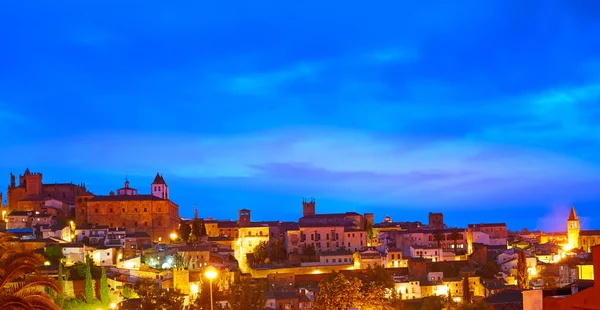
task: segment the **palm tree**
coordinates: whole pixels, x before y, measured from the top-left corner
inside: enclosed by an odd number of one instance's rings
[[[461,236],[457,228],[454,228],[450,236],[450,237],[454,242],[454,252],[456,255],[457,251],[457,243]]]
[[[437,229],[433,232],[433,238],[437,243],[438,248],[441,248],[441,243],[444,239],[444,235],[442,231]]]
[[[49,290],[60,294],[62,291],[59,285],[53,280],[39,274],[39,268],[44,261],[42,257],[31,252],[25,252],[10,247],[7,242],[11,240],[11,236],[4,234],[0,236],[0,303],[3,309],[32,309],[49,310],[60,309],[54,302],[52,297],[45,291]]]

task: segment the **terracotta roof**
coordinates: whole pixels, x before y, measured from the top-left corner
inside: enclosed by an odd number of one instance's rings
[[[581,230],[579,234],[581,235],[579,236],[599,236],[600,234],[600,230]]]
[[[163,176],[161,175],[157,172],[157,173],[154,180],[152,184],[162,184],[166,185],[166,181],[165,183]]]
[[[89,199],[89,201],[136,201],[155,200],[160,201],[167,200],[156,196],[148,194],[144,194],[146,195],[119,195],[109,196],[111,195],[105,196],[95,196]]]

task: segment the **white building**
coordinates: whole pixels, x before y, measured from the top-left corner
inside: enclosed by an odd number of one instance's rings
[[[117,249],[113,248],[107,248],[103,249],[93,249],[89,252],[93,260],[95,265],[102,266],[112,266],[116,264]]]
[[[395,289],[398,294],[400,294],[403,300],[412,299],[421,299],[421,290],[420,281],[416,280],[409,281],[407,277],[394,277],[395,285]]]
[[[108,226],[85,225],[84,227],[83,225],[75,228],[75,236],[76,240],[80,243],[84,241],[84,239],[87,240],[90,245],[103,244],[105,239],[106,239],[108,230]]]
[[[77,244],[72,243],[68,244],[61,244],[62,252],[65,261],[65,265],[68,266],[74,265],[76,263],[81,263],[85,262],[85,255],[87,247],[83,244]]]
[[[359,230],[341,225],[306,225],[301,226],[297,229],[287,231],[287,248],[289,252],[296,250],[301,254],[303,248],[309,245],[313,245],[317,253],[345,249],[353,251],[359,251],[367,246],[367,232],[363,230]]]
[[[423,258],[430,259],[434,262],[442,261],[443,256],[443,252],[441,248],[425,246],[420,246],[414,245],[410,247],[410,256],[413,257],[419,257]]]
[[[342,265],[353,264],[353,254],[351,251],[343,250],[337,251],[324,251],[319,254],[320,265]]]

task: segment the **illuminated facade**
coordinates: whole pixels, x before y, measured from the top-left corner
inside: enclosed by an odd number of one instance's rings
[[[76,226],[85,226],[89,225],[125,228],[128,234],[139,232],[144,232],[148,234],[153,242],[169,241],[170,234],[178,229],[180,220],[178,210],[178,205],[168,199],[168,188],[161,175],[157,174],[151,186],[151,194],[137,194],[137,190],[130,188],[128,180],[125,183],[125,187],[117,191],[117,195],[112,192],[106,196],[92,195],[76,196]]]
[[[600,230],[581,230],[580,221],[576,214],[574,207],[572,206],[567,221],[567,232],[544,233],[539,236],[539,243],[544,244],[550,242],[562,246],[566,251],[574,248],[578,248],[589,253],[593,246],[600,244]]]
[[[469,224],[468,227],[467,236],[468,252],[470,255],[473,251],[473,243],[479,243],[490,246],[507,246],[507,236],[508,238],[506,223],[483,223],[481,224]]]
[[[81,195],[92,195],[86,188],[85,184],[59,183],[44,184],[42,181],[42,173],[32,172],[27,168],[23,175],[19,175],[19,181],[17,185],[15,176],[11,173],[10,176],[10,181],[7,192],[7,208],[11,211],[33,211],[44,205],[47,200],[57,200],[64,203],[65,213],[70,215],[69,207],[75,205],[75,197]]]
[[[580,221],[578,217],[577,217],[573,206],[572,205],[569,217],[567,220],[568,232],[568,248],[579,248]]]

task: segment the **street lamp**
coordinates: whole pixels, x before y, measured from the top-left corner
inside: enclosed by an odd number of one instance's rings
[[[177,239],[177,234],[174,232],[170,234],[171,243]]]
[[[218,272],[216,268],[212,266],[208,266],[205,270],[204,274],[206,278],[210,279],[209,280],[210,300],[211,310],[213,310],[213,301],[212,284],[213,278],[214,280],[217,276],[217,275]]]

